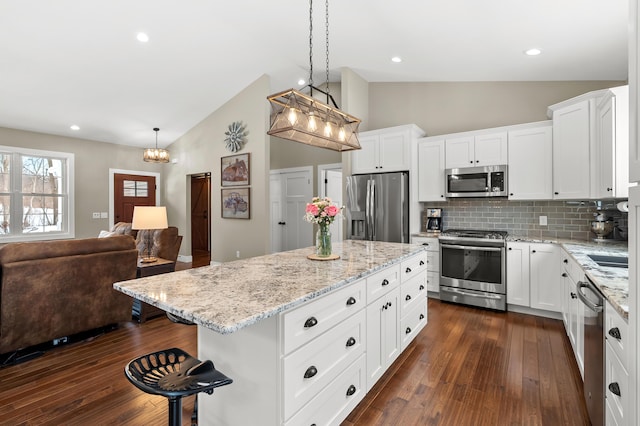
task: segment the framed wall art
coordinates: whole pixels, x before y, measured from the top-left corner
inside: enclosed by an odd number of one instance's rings
[[[231,189],[221,189],[222,218],[239,219],[250,219],[250,188],[235,188]]]
[[[249,162],[250,158],[249,152],[244,154],[240,154],[223,157],[221,159],[221,184],[223,187],[236,186],[245,186],[249,185],[250,179],[250,166]]]

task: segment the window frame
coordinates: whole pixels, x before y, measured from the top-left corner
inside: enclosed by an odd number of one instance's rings
[[[74,166],[75,154],[71,153],[0,145],[0,153],[11,155],[11,168],[10,172],[11,186],[9,193],[0,193],[10,197],[11,209],[11,234],[0,234],[0,244],[14,242],[42,241],[75,238],[75,218],[74,183],[75,171]],[[62,175],[61,194],[59,198],[63,209],[61,231],[40,232],[31,234],[22,234],[22,227],[16,225],[16,216],[19,224],[23,219],[23,196],[28,193],[22,192],[22,156],[28,156],[59,159],[64,162]],[[19,229],[18,233],[13,231]]]

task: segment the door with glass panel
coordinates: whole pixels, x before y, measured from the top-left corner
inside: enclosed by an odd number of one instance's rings
[[[134,206],[155,206],[156,200],[156,182],[154,176],[145,176],[125,174],[114,174],[114,224],[120,222],[132,222],[133,212]]]

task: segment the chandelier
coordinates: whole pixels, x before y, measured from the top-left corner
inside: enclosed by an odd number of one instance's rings
[[[309,18],[310,22],[309,49],[310,71],[309,84],[305,87],[309,89],[309,95],[294,89],[290,89],[267,97],[271,106],[270,128],[267,134],[313,146],[339,151],[347,151],[360,149],[357,133],[361,120],[340,110],[329,92],[329,57],[328,0],[325,1],[326,50],[326,91],[313,86],[312,36],[313,32],[313,0],[310,0]],[[326,97],[326,104],[314,96],[314,92],[318,92]]]
[[[168,163],[170,160],[170,155],[168,151],[164,149],[158,148],[158,134],[159,128],[152,128],[156,133],[156,139],[155,148],[149,148],[145,149],[143,155],[143,159],[145,162],[160,163]]]

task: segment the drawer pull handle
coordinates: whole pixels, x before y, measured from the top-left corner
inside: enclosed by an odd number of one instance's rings
[[[424,319],[424,314],[420,314],[419,318],[420,320]]]
[[[562,277],[568,277],[568,274],[566,273],[562,273]]]
[[[310,366],[306,371],[304,375],[305,380],[306,379],[314,377],[318,372],[317,368],[314,366]]]
[[[318,321],[315,317],[311,317],[307,319],[304,324],[304,328],[310,328],[315,326],[316,324],[317,326]]]
[[[384,279],[381,284],[383,286],[385,286],[389,284],[389,281],[386,279]]]
[[[608,332],[608,334],[618,340],[621,340],[621,334],[619,328],[615,327],[613,328],[611,328]]]
[[[355,386],[351,384],[347,390],[346,395],[348,396],[352,396],[356,391],[357,390]]]
[[[405,332],[406,334],[410,334],[411,332],[411,328],[409,327],[407,327]]]
[[[567,264],[568,263],[568,259],[564,259],[563,262],[563,263]]]
[[[617,382],[613,382],[608,385],[608,387],[611,392],[619,397],[621,397],[621,393],[619,385]]]
[[[419,290],[424,290],[424,285],[420,285],[419,288]]]
[[[411,268],[407,267],[405,271],[407,273],[411,273]]]
[[[356,344],[356,339],[354,337],[350,337],[347,341],[346,343],[346,347],[350,347]]]
[[[577,298],[577,294],[573,292],[570,292],[570,295],[572,299],[576,299]]]
[[[429,243],[422,243],[423,246],[429,246]]]
[[[408,293],[405,298],[406,302],[407,301],[411,300],[411,297]]]
[[[419,263],[420,266],[424,265],[424,261],[421,260]]]
[[[350,306],[356,304],[356,299],[353,297],[349,297],[349,298],[346,303],[347,306]]]

